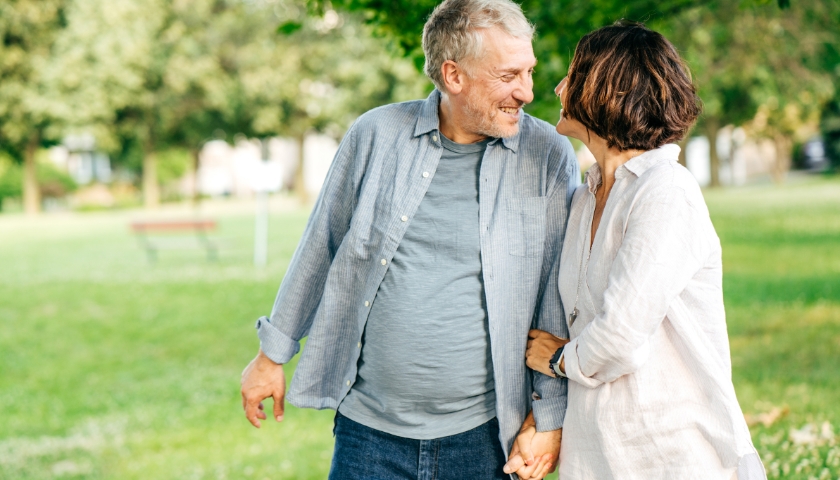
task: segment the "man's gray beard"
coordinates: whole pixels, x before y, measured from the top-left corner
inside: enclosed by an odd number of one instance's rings
[[[509,133],[502,130],[493,120],[494,117],[488,117],[486,113],[473,103],[472,98],[468,96],[465,107],[466,112],[471,122],[469,125],[465,126],[465,130],[482,135],[495,138],[506,138],[514,136],[518,133],[518,125],[512,129]]]

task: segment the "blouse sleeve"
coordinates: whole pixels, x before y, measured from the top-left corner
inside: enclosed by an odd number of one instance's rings
[[[671,302],[683,291],[711,253],[711,244],[705,231],[709,222],[707,210],[691,204],[682,188],[666,182],[643,194],[632,207],[626,221],[624,238],[611,267],[604,297],[603,309],[565,349],[565,370],[569,379],[591,388],[614,381],[624,375],[637,371],[649,357],[651,339],[665,317]]]

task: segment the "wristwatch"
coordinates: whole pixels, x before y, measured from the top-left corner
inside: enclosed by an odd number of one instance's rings
[[[559,368],[564,358],[564,354],[565,344],[558,349],[551,358],[549,364],[549,369],[553,372],[557,378],[566,378],[565,373]]]

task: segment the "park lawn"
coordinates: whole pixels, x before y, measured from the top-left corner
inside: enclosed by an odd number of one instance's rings
[[[243,418],[238,388],[239,373],[257,349],[253,320],[269,312],[278,285],[307,219],[304,210],[285,210],[272,215],[269,265],[261,271],[250,265],[252,218],[244,212],[217,214],[222,253],[218,263],[205,262],[201,251],[165,252],[157,264],[150,265],[126,228],[137,212],[105,212],[48,216],[35,220],[0,215],[0,478],[243,479],[325,479],[332,451],[332,411],[298,410],[288,405],[284,423],[267,422],[257,431]],[[757,425],[751,431],[772,478],[840,479],[840,452],[835,437],[819,439],[824,424],[840,429],[840,180],[810,179],[780,188],[765,186],[707,192],[707,202],[724,247],[725,291],[735,384],[743,410],[754,415],[785,407],[790,412],[768,427]],[[815,428],[816,438],[808,442],[809,424]]]

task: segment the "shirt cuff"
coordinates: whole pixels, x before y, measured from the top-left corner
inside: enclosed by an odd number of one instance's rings
[[[260,348],[267,357],[276,363],[281,364],[286,364],[299,352],[300,348],[299,342],[284,334],[271,323],[268,317],[263,316],[258,319],[255,326],[260,342]]]
[[[581,369],[577,349],[578,343],[577,339],[572,339],[566,346],[564,350],[564,365],[565,373],[569,380],[590,388],[594,388],[604,383],[594,378],[586,376]]]
[[[561,398],[545,398],[532,400],[532,407],[537,431],[544,432],[556,430],[563,427],[567,405],[567,399],[565,396]],[[558,379],[554,379],[554,381],[565,381]]]

